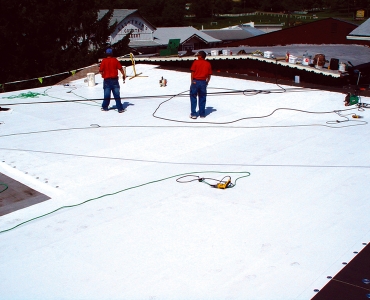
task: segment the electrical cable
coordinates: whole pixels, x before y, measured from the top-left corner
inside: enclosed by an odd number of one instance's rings
[[[175,122],[193,124],[195,123],[206,124],[222,125],[234,123],[244,120],[266,118],[272,115],[279,110],[290,110],[299,112],[323,114],[324,113],[337,113],[339,116],[339,111],[317,112],[306,111],[297,109],[287,108],[278,108],[273,111],[269,114],[263,116],[239,118],[239,119],[227,122],[189,121],[181,121],[157,116],[156,113],[159,110],[160,106],[176,97],[187,96],[190,94],[186,94],[189,90],[184,91],[174,95],[141,96],[137,97],[126,98],[124,99],[129,99],[158,98],[169,97],[169,98],[160,103],[152,115],[156,118],[168,121]],[[219,88],[213,88],[216,89],[222,89],[222,92],[213,92],[206,94],[212,96],[224,94],[225,95],[233,95],[241,93],[246,96],[252,96],[260,94],[281,93],[287,92],[287,89],[279,85],[276,77],[276,84],[280,89],[259,90],[238,90]],[[88,99],[78,95],[74,94],[79,97],[83,98],[85,99],[69,100],[64,100],[64,99],[48,95],[45,92],[53,87],[49,87],[49,88],[45,90],[43,94],[39,93],[34,93],[30,92],[30,94],[24,93],[19,96],[22,97],[37,97],[40,95],[47,96],[57,99],[59,99],[62,101],[48,101],[25,103],[19,103],[17,105],[24,104],[31,104],[73,102],[80,102],[84,101],[95,102],[95,100],[103,100],[101,99]],[[364,125],[368,123],[366,121],[354,120],[350,120],[349,118],[345,118],[345,120],[341,121],[329,121],[325,123],[331,125],[344,122],[357,122],[357,125]],[[304,88],[293,88],[288,91],[295,92],[305,90]],[[361,109],[367,108],[367,104],[363,104]],[[341,111],[350,110],[353,108],[349,108]],[[12,99],[18,96],[11,96]],[[17,103],[14,103],[10,105],[16,105]]]
[[[223,179],[219,180],[211,178],[202,178],[191,173],[184,173],[149,182],[131,187],[112,193],[101,195],[101,196],[89,199],[77,204],[60,207],[50,212],[31,219],[5,230],[0,231],[0,234],[14,229],[24,224],[45,216],[56,212],[62,209],[75,207],[86,203],[95,200],[108,196],[114,195],[128,190],[180,176],[176,181],[182,183],[197,180],[212,186],[205,180],[211,180],[220,182],[225,182],[225,178],[229,178],[231,181],[231,176],[225,176]],[[338,111],[322,112],[313,112],[296,109],[286,108],[279,108],[264,116],[241,118],[240,119],[228,122],[199,122],[203,124],[228,124],[237,122],[243,120],[250,119],[265,118],[270,116],[279,110],[289,110],[308,113],[317,113],[321,114],[332,113],[337,113],[340,117],[344,117],[349,121],[347,117],[339,114],[340,111],[351,110],[347,109]],[[6,148],[0,148],[4,150],[23,151],[43,153],[49,153],[63,155],[70,155],[84,157],[88,157],[134,161],[147,162],[174,164],[186,164],[191,165],[191,163],[161,162],[159,161],[139,160],[109,157],[103,157],[82,155],[52,152],[31,150],[12,149]],[[236,91],[232,90],[227,92],[209,93],[212,95],[228,94],[230,95],[241,92],[246,96],[250,96],[260,94],[269,94],[273,92],[287,92],[287,90],[279,86],[282,89],[276,90],[250,90]],[[170,98],[160,103],[157,108],[153,113],[153,117],[169,121],[184,123],[190,123],[187,122],[162,118],[155,115],[161,105],[171,100],[176,97],[183,96],[189,91],[187,90],[176,95],[171,95]],[[369,168],[369,166],[319,166],[297,165],[290,165],[289,166],[302,167],[354,167]],[[84,99],[82,100],[64,100],[55,102],[39,102],[42,103],[73,102],[85,101],[101,100],[103,99]],[[250,176],[250,172],[229,172],[232,173],[247,173],[247,175],[239,177],[228,187],[234,187],[238,179]],[[202,164],[196,163],[196,165],[219,165],[247,166],[244,164]],[[91,127],[79,128],[73,128],[76,129],[99,128],[103,127],[97,124],[92,124]],[[202,172],[192,172],[195,173],[225,173],[227,172],[204,171]],[[163,95],[159,96],[143,96],[146,98],[155,98],[166,97]],[[288,166],[288,165],[247,165],[250,166]],[[60,130],[41,131],[36,133],[65,130],[72,130],[70,129],[58,129]],[[187,181],[180,181],[187,177],[196,177]],[[112,127],[130,127],[128,126],[109,126]],[[21,103],[13,103],[12,105],[20,105]],[[143,126],[129,126],[132,127],[145,127]],[[134,97],[136,98],[143,99],[143,97]],[[11,135],[3,135],[2,137]],[[361,106],[363,108],[368,106]],[[43,93],[45,94],[48,89]],[[56,97],[52,98],[61,99]],[[9,187],[7,187],[2,192],[4,191]],[[36,104],[34,101],[32,104]],[[31,103],[23,103],[27,104]]]
[[[335,124],[339,123],[353,121],[351,120],[346,116],[351,115],[353,114],[350,114],[344,115],[339,112],[341,111],[334,111],[338,116],[344,118],[344,120],[340,121],[339,120],[333,121],[327,121],[326,124]],[[362,121],[360,122],[364,122],[366,121]]]
[[[61,99],[61,101],[48,101],[20,102],[14,103],[16,102],[10,103],[3,103],[0,105],[7,106],[24,105],[45,104],[55,104],[73,102],[86,102],[97,101],[101,101],[105,100],[103,98],[85,99],[73,99],[69,100],[58,98],[56,99]],[[120,99],[128,99],[126,100],[135,99],[133,100],[140,99],[163,98],[165,98],[173,96],[175,95],[173,95],[150,95],[146,96],[139,96],[125,97]],[[80,97],[82,96],[77,95]],[[57,98],[55,97],[54,97],[52,98]]]
[[[169,97],[168,99],[160,103],[159,105],[152,115],[156,118],[168,121],[175,122],[193,124],[195,123],[206,124],[222,125],[234,123],[244,120],[266,118],[272,115],[279,110],[290,110],[299,112],[320,114],[325,113],[336,113],[340,116],[346,119],[342,121],[329,121],[325,124],[331,125],[346,122],[357,122],[357,125],[341,126],[344,127],[363,125],[367,124],[367,121],[351,120],[339,114],[339,111],[319,112],[313,112],[289,108],[280,108],[276,109],[269,114],[263,116],[239,118],[239,119],[227,122],[189,121],[182,121],[160,117],[155,115],[161,105],[171,100],[176,97],[189,96],[189,94],[184,94],[189,91],[187,90],[174,95],[139,96],[137,97],[125,97],[124,99],[164,98],[165,97]],[[22,93],[17,96],[3,97],[8,99],[38,97],[39,95],[46,96],[60,100],[61,101],[45,101],[25,103],[19,103],[1,104],[5,105],[39,104],[74,102],[85,102],[85,101],[97,103],[95,106],[100,106],[96,101],[101,101],[104,99],[88,99],[74,93],[73,94],[84,99],[67,100],[46,94],[46,91],[52,88],[51,86],[42,93],[35,93],[31,92],[27,93]],[[260,94],[280,93],[284,93],[288,91],[277,83],[278,80],[276,76],[276,85],[280,87],[280,89],[261,90],[241,90],[223,89],[223,92],[206,93],[210,96],[225,95],[233,95],[241,93],[246,96],[252,96]],[[303,88],[290,88],[289,92],[307,91]],[[367,103],[362,103],[357,106],[360,109],[368,108]],[[293,127],[291,126],[266,126],[269,127]],[[312,126],[325,126],[320,124],[312,124]],[[255,127],[239,127],[242,128],[257,128]],[[340,111],[351,110],[350,108]],[[94,104],[82,103],[88,105],[92,105]],[[338,128],[338,126],[334,126],[334,128]],[[297,125],[300,126],[307,126],[305,125]]]
[[[185,175],[180,177],[176,179],[177,182],[182,183],[189,183],[195,181],[201,182],[213,187],[217,187],[217,183],[225,183],[229,181],[230,183],[225,187],[228,188],[232,188],[236,186],[236,184],[237,180],[250,176],[250,172],[211,172],[214,173],[229,173],[246,174],[246,175],[238,177],[236,179],[233,184],[231,181],[231,177],[230,176],[226,176],[224,177],[220,180],[212,178],[202,177],[195,175]],[[206,181],[209,180],[217,182],[216,184],[211,184]],[[189,178],[190,177],[191,179],[184,180],[185,178]],[[226,181],[225,178],[229,178]]]
[[[178,174],[167,177],[160,179],[155,180],[129,187],[112,193],[103,194],[103,195],[97,197],[91,198],[76,204],[62,206],[56,209],[49,212],[30,219],[22,222],[10,228],[3,230],[0,231],[0,234],[10,231],[25,224],[30,222],[52,214],[63,209],[76,207],[87,203],[96,200],[109,196],[112,196],[126,191],[145,186],[150,184],[157,183],[163,181],[180,176],[184,176],[189,174],[212,173],[227,173],[227,172],[209,171],[198,171],[200,172],[195,172]],[[229,172],[230,173],[243,173],[247,175],[245,175],[240,177],[235,180],[235,184],[238,179],[250,176],[250,172]]]
[[[70,93],[87,101],[97,103],[95,104],[85,103],[80,101],[76,101],[75,103],[87,105],[94,106],[100,106],[100,105],[96,100],[92,100],[77,94],[72,91],[78,88],[74,86],[72,86],[68,85],[70,86],[63,86],[66,87],[72,88],[70,90],[65,93]],[[58,98],[57,99],[65,100],[66,99]],[[55,96],[54,98],[56,98]]]
[[[253,164],[231,163],[202,163],[196,162],[192,163],[188,162],[178,162],[164,161],[154,160],[134,159],[118,157],[105,156],[89,155],[83,154],[67,153],[47,151],[36,150],[28,149],[4,148],[0,147],[0,150],[19,151],[34,153],[51,154],[67,156],[81,157],[86,158],[105,159],[112,160],[129,161],[149,163],[153,163],[175,165],[185,165],[200,166],[198,165],[207,166],[222,166],[245,167],[287,167],[310,168],[370,168],[370,166],[348,165],[316,165],[282,164]]]
[[[113,193],[106,194],[93,198],[84,201],[73,205],[62,206],[50,212],[20,223],[8,229],[0,231],[0,234],[14,229],[22,225],[51,214],[63,209],[79,206],[94,200],[100,199],[104,197],[115,195],[119,193],[147,185],[180,176],[180,177],[175,180],[180,183],[198,181],[213,186],[206,180],[211,180],[219,183],[228,182],[224,179],[227,178],[231,181],[231,176],[226,176],[220,180],[204,177],[200,177],[192,174],[201,173],[225,173],[227,172],[208,171],[198,172],[180,174],[126,188]],[[349,121],[346,115],[342,115],[339,113],[350,109],[326,112],[313,112],[289,108],[279,108],[264,116],[241,118],[233,121],[225,122],[197,122],[204,124],[215,124],[217,125],[234,123],[243,120],[265,118],[270,116],[279,110],[289,110],[299,112],[322,114],[335,113]],[[242,90],[244,91],[232,90],[208,94],[209,96],[220,95],[233,95],[243,93],[244,96],[252,96],[260,94],[281,93],[287,92],[287,90],[277,84],[277,77],[276,79],[276,84],[281,88],[276,90]],[[155,115],[161,106],[163,104],[177,97],[185,96],[185,94],[189,91],[187,90],[174,95],[145,96],[126,98],[125,99],[161,98],[169,96],[170,98],[160,103],[152,115],[156,118],[173,122],[188,123],[191,122],[181,121],[164,118],[159,117]],[[163,163],[180,164],[184,164],[184,163],[152,161],[105,157],[61,153],[42,151],[0,148],[4,150],[23,151],[45,153],[50,153],[62,155],[71,155],[83,157],[89,157],[111,159],[116,159],[134,161]],[[1,104],[4,105],[41,104],[49,103],[72,102],[78,102],[99,100],[103,99],[88,99],[84,98],[83,100],[66,100],[48,95],[50,97],[62,100],[62,101],[35,102],[29,103],[21,103]],[[247,174],[237,178],[234,183],[230,183],[228,187],[235,187],[237,180],[250,176],[250,172],[228,172],[231,173],[242,173]],[[43,94],[28,94],[20,95],[20,98],[34,97],[40,95],[46,95],[47,88]],[[89,127],[81,128],[73,128],[76,129],[99,128],[103,127],[97,124],[93,124]],[[200,164],[203,165],[236,165],[234,164]],[[43,132],[66,130],[72,130],[70,129],[62,129],[58,130],[42,131]],[[0,183],[0,185],[5,186],[5,189],[0,192],[4,192],[9,186]],[[290,89],[296,91],[300,91],[304,89]],[[127,126],[111,126],[114,127],[129,127]],[[326,124],[333,124],[329,120]],[[193,179],[185,180],[184,179],[189,177]],[[341,167],[339,166],[329,166],[332,167]],[[13,97],[8,99],[13,99],[17,97]],[[308,168],[313,166],[304,166]],[[11,135],[3,135],[2,137]],[[74,94],[79,97],[84,97]],[[354,167],[361,167],[359,166],[351,166]],[[196,165],[200,165],[198,162]]]
[[[353,121],[344,116],[339,113],[340,111],[318,112],[313,112],[287,108],[279,108],[267,115],[263,116],[242,118],[228,122],[193,122],[174,120],[159,117],[155,115],[161,105],[169,101],[175,97],[180,96],[188,91],[188,90],[172,96],[170,98],[160,103],[157,108],[153,113],[153,117],[179,123],[201,123],[200,129],[208,126],[203,124],[207,124],[220,125],[234,123],[242,120],[251,119],[265,118],[270,116],[279,110],[283,110],[283,109],[301,112],[322,114],[327,113],[337,113],[340,117],[344,117],[346,121],[328,121],[327,124],[335,124],[343,122]],[[155,127],[160,128],[167,127],[165,128],[174,127],[190,127],[188,126],[123,126],[125,125],[117,126],[101,126],[97,124],[91,124],[90,127],[60,129],[23,133],[9,134],[0,136],[2,137],[26,134],[30,134],[71,130],[76,130],[96,128],[124,128],[122,127],[129,128],[150,128]],[[332,128],[338,128],[368,124],[364,121],[355,121],[358,125],[340,126],[342,127],[334,126],[330,126],[319,124],[304,125],[274,126],[233,126],[229,127],[225,126],[218,126],[221,128],[261,128],[284,127],[313,126],[324,126]],[[52,152],[32,150],[18,149],[0,148],[4,150],[22,151],[45,153],[64,155],[73,155],[83,157],[92,157],[89,156],[74,154]],[[287,91],[282,87],[277,90],[243,90],[244,95],[249,94],[247,95],[262,93],[281,92]],[[94,156],[95,158],[118,159],[132,161],[140,161],[160,163],[166,163],[177,164],[173,162],[164,162],[144,160],[138,160],[117,158],[105,157],[101,157]],[[228,93],[233,93],[241,91],[229,90]],[[342,111],[352,110],[354,108],[349,108]],[[367,106],[362,105],[362,110]],[[189,126],[193,128],[197,126]],[[47,90],[43,93],[45,94]]]
[[[283,128],[306,127],[311,127],[313,126],[330,128],[334,129],[338,129],[357,126],[369,124],[367,121],[357,120],[349,120],[352,121],[356,121],[356,124],[350,125],[333,126],[322,124],[293,125],[271,125],[249,126],[232,126],[204,125],[200,122],[196,122],[201,125],[105,125],[91,124],[90,127],[83,127],[67,128],[44,130],[28,132],[12,133],[8,134],[0,135],[0,137],[6,137],[22,135],[26,135],[46,133],[53,132],[66,131],[79,130],[83,130],[95,128],[107,129],[112,128],[175,128],[201,128],[199,129],[208,128],[233,129],[252,129],[275,128]],[[333,124],[339,124],[339,121],[332,121]],[[6,123],[4,122],[0,122],[0,125]]]
[[[28,93],[22,93],[17,96],[11,96],[10,95],[11,99],[20,98],[34,98],[41,95],[44,96],[50,96],[51,98],[60,99],[60,101],[43,101],[25,102],[21,102],[3,103],[0,105],[7,106],[22,105],[45,104],[54,104],[70,102],[81,102],[102,101],[104,98],[84,99],[74,99],[68,100],[51,96],[47,94],[43,93],[34,93],[30,92]],[[307,91],[307,89],[301,88],[294,88],[284,89],[284,92],[280,89],[260,90],[230,90],[222,88],[223,92],[211,92],[207,93],[207,97],[208,96],[228,95],[243,94],[246,96],[250,96],[262,93],[266,94],[273,93],[294,92]],[[175,94],[167,95],[169,94],[159,95],[134,96],[128,97],[123,97],[120,99],[131,100],[141,99],[164,98],[185,97],[189,97],[190,94],[184,94],[187,91]],[[313,89],[309,89],[309,91],[317,91]],[[52,88],[50,87],[44,91],[46,91]],[[213,88],[216,89],[222,89],[220,88]],[[9,97],[3,97],[5,99]],[[83,96],[77,95],[79,97]]]
[[[198,126],[194,125],[190,126],[170,126],[162,125],[158,126],[149,125],[151,126],[139,125],[119,125],[103,126],[96,124],[92,124],[88,127],[67,128],[46,130],[0,135],[0,137],[44,133],[51,132],[75,130],[81,130],[95,128],[172,128],[183,128],[187,127],[202,128],[229,128],[238,129],[265,128],[279,128],[302,127],[319,126],[331,128],[340,128],[364,125],[368,124],[368,121],[358,120],[350,120],[345,116],[341,115],[340,112],[349,111],[356,109],[360,111],[364,111],[364,109],[370,107],[365,103],[361,103],[361,106],[339,110],[323,112],[314,112],[295,109],[287,108],[280,108],[276,109],[269,114],[263,116],[242,118],[227,122],[208,122],[186,121],[182,121],[159,117],[155,115],[162,104],[171,100],[175,95],[173,97],[161,102],[153,113],[153,117],[173,122],[189,124],[203,124]],[[222,125],[234,123],[242,120],[267,118],[279,110],[289,110],[313,114],[324,114],[335,113],[346,120],[341,121],[338,120],[334,121],[326,121],[327,125],[319,124],[297,125],[277,125],[255,126],[216,126],[218,125]],[[344,122],[355,122],[355,125],[337,126],[327,126],[330,125],[335,125]],[[204,124],[213,124],[213,126],[208,126]],[[5,123],[0,121],[0,125]]]
[[[152,116],[159,119],[173,122],[184,123],[188,123],[195,124],[193,123],[208,124],[214,124],[218,125],[229,124],[235,123],[244,120],[259,119],[266,118],[272,116],[276,112],[280,110],[284,110],[314,114],[325,114],[338,113],[340,111],[354,110],[352,108],[334,111],[318,112],[307,111],[298,109],[288,108],[278,108],[274,110],[270,113],[266,115],[254,117],[246,117],[237,119],[232,121],[222,122],[197,121],[191,120],[193,121],[183,121],[172,119],[157,116],[156,114],[160,107],[165,103],[180,95],[181,95],[188,91],[187,90],[175,95],[171,96],[170,98],[160,103],[153,113]],[[243,93],[244,95],[249,96],[260,94],[269,94],[273,91],[269,90],[244,90]],[[363,125],[368,123],[365,121],[349,120],[348,117],[345,121],[351,121],[358,122],[363,124]],[[277,92],[285,92],[286,90],[282,88],[283,91],[278,90]],[[327,123],[328,124],[335,124],[333,123]],[[335,122],[338,123],[339,121]]]

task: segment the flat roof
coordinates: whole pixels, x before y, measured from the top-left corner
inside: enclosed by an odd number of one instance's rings
[[[3,299],[111,299],[116,298],[139,299],[312,299],[321,290],[366,246],[370,238],[368,227],[370,206],[367,183],[370,174],[368,109],[360,110],[355,106],[344,106],[344,94],[289,85],[276,84],[219,76],[215,70],[207,89],[206,119],[190,119],[189,87],[191,74],[139,63],[127,67],[128,77],[124,85],[120,79],[122,101],[127,111],[120,114],[114,109],[114,100],[108,113],[100,110],[103,94],[102,78],[96,73],[93,84],[80,79],[72,80],[66,85],[42,86],[38,89],[0,93],[0,106],[12,109],[0,112],[0,173],[48,196],[49,200],[0,216],[0,288]],[[230,177],[234,186],[224,190],[210,186],[225,181]],[[368,286],[357,278],[355,283],[366,297]],[[167,87],[160,86],[159,80],[167,78]],[[362,96],[361,101],[368,104],[370,98]]]

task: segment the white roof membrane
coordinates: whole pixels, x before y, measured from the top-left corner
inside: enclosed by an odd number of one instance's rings
[[[49,196],[49,200],[0,217],[0,288],[3,299],[304,299],[309,299],[328,282],[327,275],[334,276],[370,238],[367,182],[370,172],[368,109],[359,111],[356,106],[344,107],[344,94],[216,76],[212,76],[208,89],[206,119],[191,120],[189,98],[190,74],[157,68],[150,65],[136,64],[136,72],[147,77],[135,77],[121,85],[121,96],[127,111],[120,115],[113,109],[108,112],[100,111],[101,100],[85,101],[104,97],[100,75],[95,76],[96,86],[89,87],[83,79],[72,81],[69,86],[40,87],[31,91],[42,94],[35,98],[19,98],[26,90],[0,94],[0,106],[13,108],[7,112],[0,112],[0,172]],[[180,183],[175,180],[185,174],[220,180],[231,175],[232,182],[249,172],[250,176],[238,179],[235,187],[221,190],[198,181]],[[166,87],[159,86],[162,75],[168,82]],[[134,74],[132,67],[127,67],[128,76]],[[369,102],[369,98],[361,97],[363,103]],[[356,113],[360,118],[351,118]]]

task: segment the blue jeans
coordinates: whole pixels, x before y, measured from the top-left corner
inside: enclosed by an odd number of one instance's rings
[[[205,114],[206,99],[207,93],[207,84],[206,80],[194,80],[193,78],[190,88],[190,92],[191,112],[191,116],[196,116],[197,99],[197,95],[199,99],[199,115],[204,118]]]
[[[124,109],[120,98],[120,86],[118,81],[118,77],[117,79],[108,78],[110,79],[104,79],[103,85],[104,93],[104,100],[102,104],[102,108],[108,110],[108,108],[110,101],[111,91],[113,94],[114,98],[116,102],[116,106],[119,111]]]

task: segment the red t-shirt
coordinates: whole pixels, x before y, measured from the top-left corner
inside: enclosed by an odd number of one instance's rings
[[[199,59],[194,61],[190,69],[193,73],[193,79],[204,80],[205,80],[209,77],[208,76],[212,74],[212,71],[211,64],[207,61],[203,59]]]
[[[99,72],[102,72],[102,76],[104,79],[109,78],[117,78],[118,76],[118,70],[122,69],[122,65],[120,63],[116,58],[112,57],[107,57],[102,60],[99,70]]]

